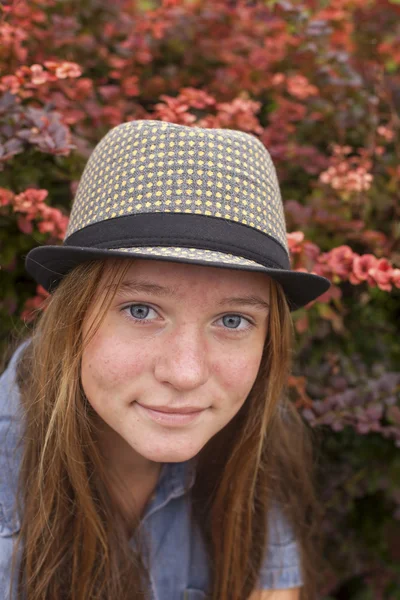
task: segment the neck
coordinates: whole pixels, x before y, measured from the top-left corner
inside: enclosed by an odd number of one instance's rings
[[[117,433],[99,418],[96,422],[96,437],[104,462],[104,467],[110,492],[118,508],[128,525],[129,532],[133,529],[134,524],[142,515],[145,507],[156,487],[162,465],[163,464],[149,460],[138,453]]]
[[[99,417],[95,420],[96,430],[95,435],[104,459],[104,463],[107,469],[117,473],[123,477],[128,479],[137,477],[141,478],[151,476],[160,471],[161,464],[148,459],[136,451],[114,430]]]

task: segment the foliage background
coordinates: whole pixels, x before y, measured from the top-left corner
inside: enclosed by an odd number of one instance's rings
[[[321,574],[320,599],[384,600],[400,598],[400,302],[400,135],[400,0],[282,0],[270,1],[172,0],[139,2],[132,0],[14,0],[0,5],[0,321],[2,349],[20,332],[26,332],[46,293],[24,273],[23,258],[35,245],[61,242],[65,232],[70,206],[89,152],[110,128],[126,120],[149,118],[205,127],[228,127],[256,134],[268,148],[277,168],[286,210],[293,267],[326,275],[333,283],[332,290],[294,315],[297,334],[296,364],[290,384],[294,402],[318,439],[318,487],[325,506],[326,570]]]

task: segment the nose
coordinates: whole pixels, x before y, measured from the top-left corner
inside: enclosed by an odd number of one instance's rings
[[[209,371],[206,340],[202,336],[200,332],[194,329],[194,327],[187,326],[176,328],[170,332],[168,336],[163,338],[156,362],[155,367],[155,377],[161,383],[165,383],[169,384],[179,391],[189,391],[199,387],[205,383],[209,376]]]

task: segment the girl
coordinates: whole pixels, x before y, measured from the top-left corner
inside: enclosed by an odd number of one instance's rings
[[[283,207],[276,173],[267,149],[253,135],[226,129],[209,129],[146,120],[126,122],[112,129],[96,146],[82,174],[63,245],[34,248],[27,256],[26,269],[51,294],[30,338],[19,346],[1,380],[0,598],[39,600],[202,600],[290,600],[315,598],[317,573],[314,529],[318,528],[318,508],[313,487],[311,444],[300,416],[285,395],[292,354],[291,312],[321,295],[330,285],[326,278],[290,269]]]

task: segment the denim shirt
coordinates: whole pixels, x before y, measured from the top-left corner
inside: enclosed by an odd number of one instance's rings
[[[198,527],[190,517],[190,489],[196,479],[192,461],[179,463],[164,463],[154,493],[147,505],[140,524],[150,545],[151,600],[204,600],[210,591],[210,576],[205,547]],[[9,592],[11,577],[11,559],[14,541],[20,525],[18,517],[14,517],[14,505],[21,448],[15,451],[20,423],[18,418],[19,392],[15,380],[15,368],[18,356],[23,346],[19,346],[6,370],[0,378],[0,600],[11,600]],[[293,534],[278,505],[274,504],[269,514],[269,540],[256,589],[281,589],[301,586],[303,582],[301,573],[299,547]]]

